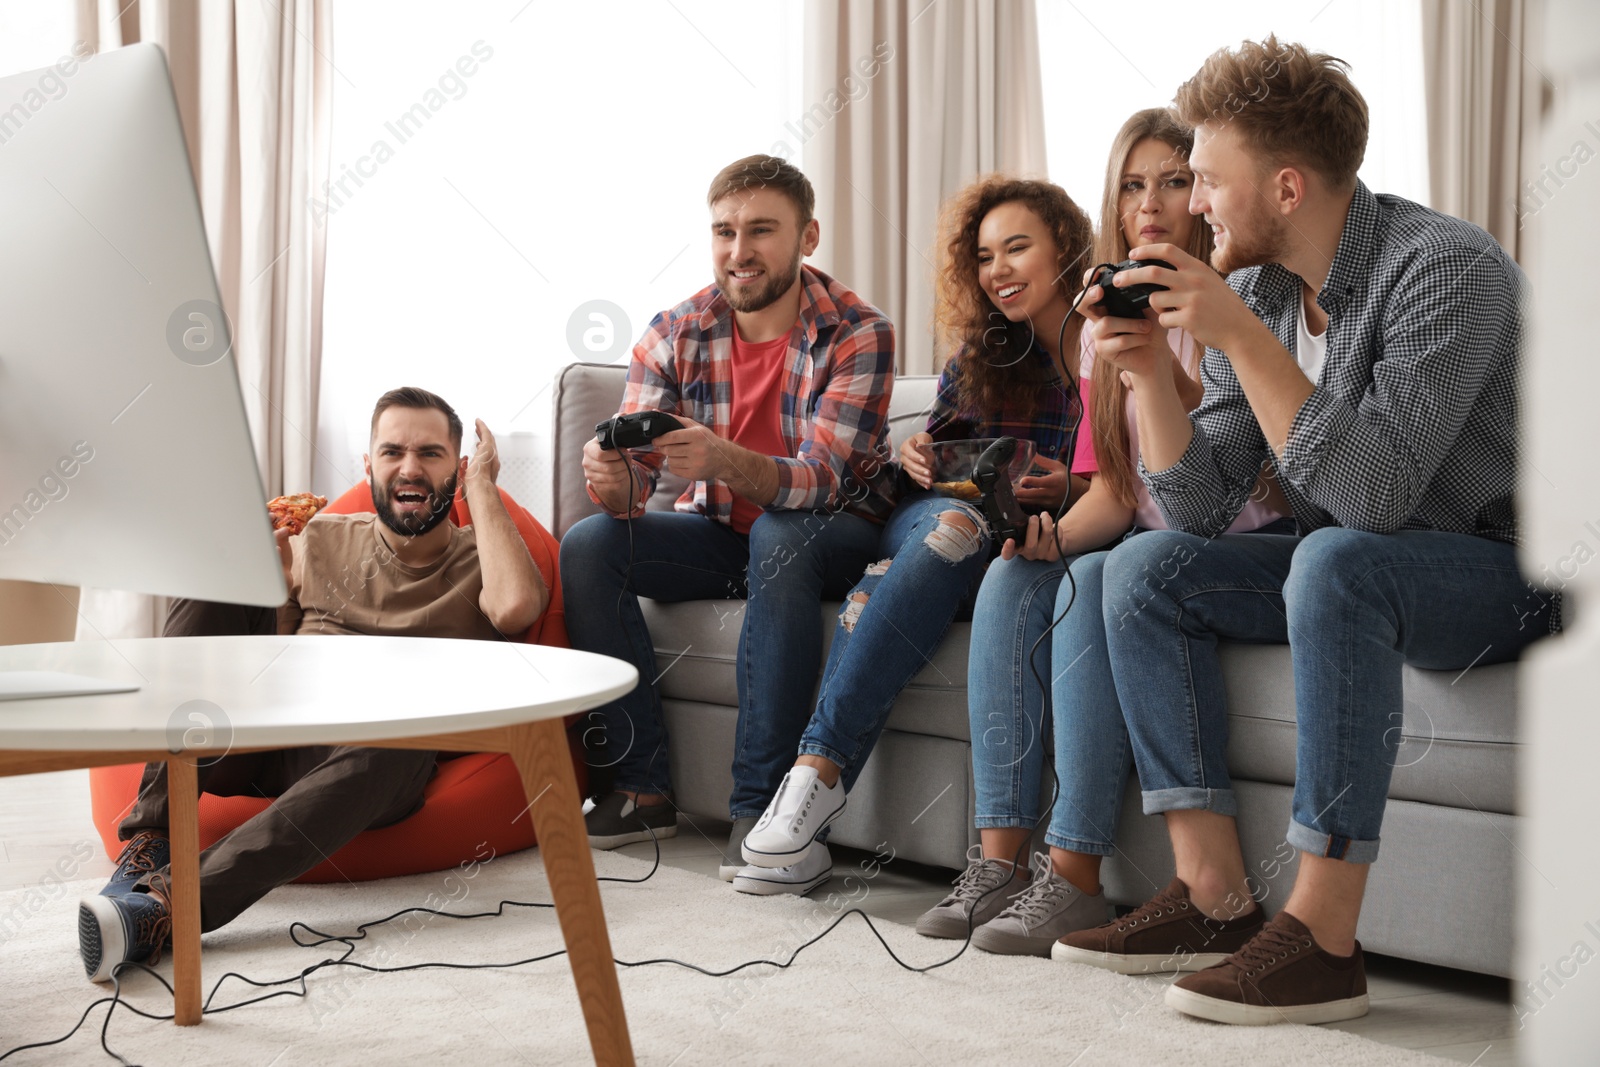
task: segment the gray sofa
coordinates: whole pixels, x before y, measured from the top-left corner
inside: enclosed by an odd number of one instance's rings
[[[1404,723],[1384,827],[1381,860],[1373,867],[1359,936],[1367,950],[1502,976],[1511,974],[1516,817],[1515,665],[1498,665],[1457,673],[1406,669]],[[967,846],[976,840],[966,698],[969,624],[956,623],[933,659],[901,695],[830,841],[871,850],[889,846],[900,859],[952,869],[963,868]],[[734,661],[743,605],[739,600],[644,605],[661,669],[675,663],[660,679],[676,801],[685,812],[726,820],[737,704]],[[1230,703],[1230,766],[1241,807],[1239,823],[1248,867],[1275,912],[1292,887],[1295,859],[1285,841],[1295,769],[1295,713],[1293,679],[1287,647],[1224,645],[1223,656]],[[585,492],[579,456],[596,423],[614,413],[624,389],[624,367],[576,363],[559,374],[555,390],[554,531],[558,536],[595,509]],[[1103,870],[1109,896],[1118,903],[1137,904],[1167,883],[1174,867],[1161,820],[1142,815],[1135,782],[1130,784],[1119,829],[1120,852]],[[933,377],[901,377],[895,384],[891,433],[896,441],[920,429],[936,383]],[[682,484],[665,475],[649,507],[669,510]],[[830,636],[838,604],[821,605],[817,624]]]

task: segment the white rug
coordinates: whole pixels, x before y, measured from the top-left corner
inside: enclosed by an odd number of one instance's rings
[[[1311,1027],[1232,1028],[1189,1020],[1163,1006],[1161,979],[1134,979],[1044,960],[999,958],[971,950],[950,966],[917,976],[896,966],[858,916],[851,918],[786,971],[757,966],[727,978],[711,978],[668,964],[620,971],[635,1052],[641,1064],[935,1064],[989,1062],[1075,1064],[1437,1067],[1446,1061]],[[415,1064],[448,1061],[471,1065],[581,1063],[590,1057],[567,961],[559,957],[504,971],[428,970],[376,976],[348,968],[327,968],[309,979],[310,997],[279,999],[208,1017],[200,1027],[181,1029],[118,1009],[110,1025],[109,1045],[134,1064],[167,1065]],[[285,978],[343,948],[298,949],[286,934],[293,919],[336,934],[409,906],[442,906],[458,912],[493,910],[500,899],[548,900],[539,853],[535,850],[492,860],[471,871],[336,887],[285,887],[224,930],[206,936],[203,962],[207,992],[230,969],[258,980]],[[837,913],[816,902],[740,895],[715,879],[664,867],[643,885],[601,884],[615,953],[623,961],[672,956],[716,970],[759,956],[784,958]],[[100,884],[83,882],[0,895],[0,1054],[20,1044],[59,1037],[100,993],[83,978],[75,941],[76,899]],[[506,962],[561,949],[559,932],[550,909],[510,909],[503,917],[462,922],[423,916],[375,933],[352,958],[394,966],[427,961]],[[104,1006],[64,1045],[19,1053],[4,1064],[113,1064],[98,1046]],[[920,938],[906,926],[873,920],[897,954],[919,966],[947,957],[956,947]],[[171,1001],[149,975],[136,974],[123,984],[128,1000],[152,1012],[171,1012]],[[638,878],[649,865],[597,852],[599,874]],[[230,979],[212,1005],[238,1002],[260,992]]]

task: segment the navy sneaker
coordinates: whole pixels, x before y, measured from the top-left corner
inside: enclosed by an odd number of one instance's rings
[[[143,831],[128,841],[116,860],[117,868],[106,885],[99,893],[103,896],[118,896],[132,891],[136,883],[165,868],[170,864],[170,845],[167,837],[154,831]]]
[[[80,952],[89,980],[97,982],[110,982],[116,967],[127,962],[157,964],[171,936],[170,886],[164,874],[153,875],[147,890],[136,890],[114,896],[97,895],[80,900],[79,925]]]

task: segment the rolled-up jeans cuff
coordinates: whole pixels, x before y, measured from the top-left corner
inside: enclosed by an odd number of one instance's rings
[[[1230,789],[1208,789],[1193,787],[1180,787],[1167,789],[1142,791],[1143,812],[1148,815],[1175,810],[1203,810],[1230,817],[1237,815],[1237,804],[1234,792]]]
[[[1115,854],[1115,845],[1062,836],[1047,830],[1045,837],[1046,843],[1051,847],[1079,854],[1102,856],[1110,856]]]
[[[1038,821],[1024,816],[1009,815],[987,816],[980,815],[975,817],[974,824],[977,829],[1033,829]]]
[[[798,750],[800,755],[808,755],[824,758],[829,760],[839,767],[842,771],[849,768],[850,763],[849,758],[840,753],[836,748],[813,741],[802,741]]]
[[[1354,839],[1335,834],[1322,833],[1291,820],[1286,837],[1287,842],[1299,851],[1310,855],[1342,860],[1353,863],[1374,863],[1378,857],[1380,839]]]

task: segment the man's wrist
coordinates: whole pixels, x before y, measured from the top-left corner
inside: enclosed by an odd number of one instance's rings
[[[1217,338],[1217,343],[1210,346],[1218,349],[1231,360],[1235,358],[1247,358],[1253,354],[1257,345],[1269,339],[1273,343],[1277,343],[1277,337],[1265,323],[1246,308],[1244,317],[1240,318],[1234,327],[1225,334]]]

